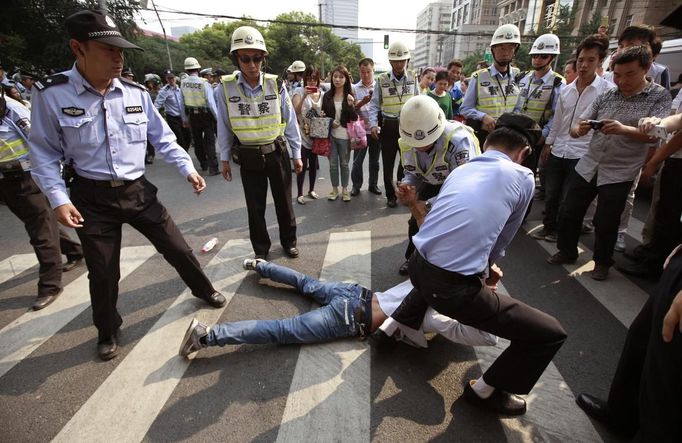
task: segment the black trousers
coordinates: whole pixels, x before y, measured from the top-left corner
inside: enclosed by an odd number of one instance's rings
[[[194,113],[190,111],[189,116],[190,124],[195,150],[195,154],[199,162],[202,169],[208,169],[211,171],[218,171],[218,165],[215,146],[216,138],[215,127],[216,125],[215,120],[210,112]]]
[[[307,171],[309,178],[309,192],[313,192],[316,179],[317,170],[319,166],[318,155],[313,153],[312,150],[301,147],[301,157],[303,165],[303,168],[301,172],[297,174],[296,178],[297,184],[297,196],[303,196],[303,185]]]
[[[380,137],[384,184],[387,199],[394,199],[396,196],[394,185],[393,174],[395,163],[396,155],[398,155],[399,161],[397,175],[397,180],[401,181],[404,175],[402,163],[400,162],[398,141],[399,137],[399,123],[398,119],[384,118],[381,128]]]
[[[611,266],[614,262],[612,257],[615,244],[617,239],[620,217],[624,209],[627,197],[632,186],[633,181],[624,182],[597,186],[597,174],[589,183],[574,170],[570,176],[564,204],[561,206],[558,225],[558,237],[557,248],[569,257],[578,257],[578,242],[584,216],[592,200],[598,195],[597,209],[594,217],[595,239],[593,259],[596,263]]]
[[[188,151],[190,146],[191,140],[191,132],[190,128],[184,128],[182,122],[181,116],[171,116],[166,113],[166,120],[169,126],[175,135],[178,143],[183,148]]]
[[[575,159],[561,158],[550,154],[548,159],[544,166],[545,186],[545,215],[543,219],[543,224],[545,229],[550,232],[556,232],[559,209],[565,198],[568,188],[568,181],[579,159]]]
[[[111,337],[123,322],[117,310],[118,284],[120,277],[120,255],[122,236],[122,224],[127,223],[144,235],[174,268],[196,297],[205,299],[214,292],[214,288],[202,270],[200,264],[164,206],[157,200],[157,188],[143,177],[116,188],[95,186],[93,181],[77,177],[71,188],[71,200],[85,220],[82,227],[77,232],[82,243],[87,266],[94,323],[98,330],[100,340]]]
[[[274,202],[279,228],[280,243],[284,247],[296,246],[296,220],[292,204],[291,189],[291,161],[287,151],[277,150],[265,155],[265,167],[261,170],[256,170],[241,168],[241,178],[245,194],[248,216],[250,238],[255,255],[267,255],[271,245],[266,223],[265,216],[268,182]]]
[[[353,164],[351,172],[352,185],[354,189],[360,190],[363,185],[363,164],[369,150],[369,187],[376,187],[378,183],[379,163],[379,159],[381,152],[381,146],[378,140],[374,139],[371,135],[367,135],[368,146],[365,149],[355,150],[353,156]]]
[[[415,329],[420,327],[429,305],[438,312],[468,325],[510,340],[511,343],[485,372],[482,377],[487,384],[511,393],[526,394],[531,390],[565,340],[566,332],[555,318],[508,296],[500,296],[485,286],[480,276],[466,276],[430,265],[416,250],[409,262],[409,275],[414,288],[391,316],[397,321]]]
[[[405,256],[406,260],[410,258],[415,250],[415,247],[411,238],[419,232],[419,228],[416,219],[412,215],[408,222],[408,245],[406,249]],[[436,196],[442,187],[442,185],[435,185],[425,182],[420,184],[418,192],[418,199],[424,201]]]
[[[68,234],[61,228],[47,199],[33,180],[29,172],[20,172],[14,177],[0,179],[0,194],[12,213],[16,215],[23,223],[39,263],[38,296],[46,296],[58,293],[62,288],[62,261],[61,254],[67,255],[67,259],[77,259],[83,256],[81,245],[70,238]]]

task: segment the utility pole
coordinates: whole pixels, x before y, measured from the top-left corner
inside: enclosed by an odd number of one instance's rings
[[[161,20],[160,16],[153,0],[151,0],[152,5],[154,10],[156,14],[162,29],[168,58],[169,64],[169,69],[173,71],[173,68],[171,56],[165,28]],[[107,1],[105,0],[100,0],[103,1]]]
[[[323,50],[324,46],[323,35],[323,27],[320,27],[320,67],[321,79],[322,81],[325,77],[324,58],[324,54]],[[321,1],[318,3],[319,11],[319,22],[323,24],[322,15],[322,7],[323,3]]]

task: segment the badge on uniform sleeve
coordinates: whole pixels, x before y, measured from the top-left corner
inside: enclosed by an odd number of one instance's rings
[[[236,103],[240,101],[241,99],[241,98],[237,96],[233,96],[229,98],[229,101],[232,103]]]
[[[469,160],[469,155],[468,151],[460,151],[455,154],[455,161],[458,166],[459,166],[468,162]]]
[[[68,107],[66,108],[62,108],[62,112],[67,115],[75,117],[80,116],[85,114],[85,110],[82,108],[72,107]]]
[[[141,113],[143,112],[143,108],[140,106],[127,106],[129,107],[125,107],[126,113]]]
[[[486,81],[482,82],[481,81],[481,86],[484,87],[486,87],[490,85],[490,82]]]

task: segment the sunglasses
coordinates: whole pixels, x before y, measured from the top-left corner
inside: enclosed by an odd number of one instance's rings
[[[255,64],[259,64],[263,61],[264,57],[263,55],[258,54],[251,57],[247,55],[240,55],[239,58],[240,61],[245,64],[248,64],[252,62]]]
[[[541,58],[543,59],[550,58],[550,55],[544,54],[536,54],[532,55],[532,58]]]

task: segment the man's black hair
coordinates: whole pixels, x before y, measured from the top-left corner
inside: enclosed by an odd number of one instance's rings
[[[518,150],[530,145],[529,140],[520,132],[508,127],[501,127],[496,129],[487,136],[485,144],[510,151]]]
[[[618,43],[620,44],[624,41],[631,40],[639,40],[648,42],[651,47],[653,45],[656,38],[656,33],[654,28],[646,25],[634,25],[626,28],[620,35],[618,39]]]
[[[644,46],[636,46],[627,48],[626,48],[616,54],[613,60],[613,65],[630,63],[630,62],[637,61],[642,68],[649,69],[652,62],[652,53]]]
[[[654,41],[651,45],[652,52],[654,57],[655,57],[661,52],[662,48],[662,41],[660,37],[656,37]]]
[[[581,41],[576,50],[576,58],[579,57],[582,50],[597,49],[599,54],[599,59],[602,60],[606,57],[608,50],[609,46],[609,42],[608,38],[604,35],[599,34],[595,34],[587,37]]]

